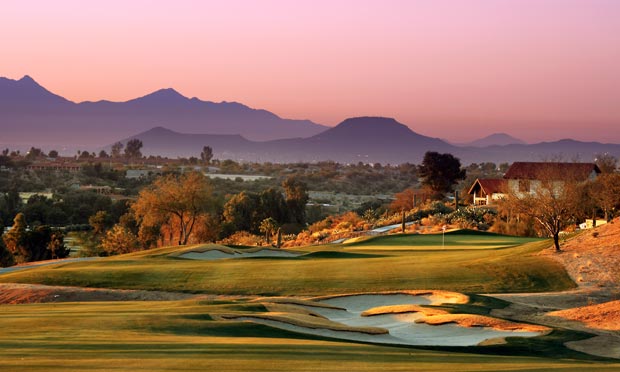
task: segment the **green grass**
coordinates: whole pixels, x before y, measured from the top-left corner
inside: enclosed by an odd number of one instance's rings
[[[333,257],[311,257],[284,260],[280,259],[245,260],[233,259],[210,261],[175,259],[165,256],[129,255],[99,260],[47,266],[0,275],[0,282],[15,282],[92,287],[176,291],[196,293],[259,295],[318,295],[370,291],[410,289],[441,289],[475,293],[549,291],[573,288],[574,284],[560,264],[548,258],[532,255],[549,245],[549,241],[539,241],[516,247],[496,250],[473,249],[393,252],[388,255],[367,257],[339,255]]]
[[[372,237],[343,245],[348,249],[359,250],[376,250],[380,251],[391,250],[430,250],[443,249],[447,250],[494,249],[511,247],[531,242],[542,240],[538,238],[527,238],[502,235],[471,230],[459,230],[441,234],[400,234]]]
[[[235,371],[350,371],[473,370],[478,371],[619,370],[620,365],[573,352],[561,346],[566,341],[587,336],[576,332],[556,331],[547,336],[531,339],[510,339],[508,345],[465,348],[418,348],[382,346],[330,340],[315,336],[304,335],[246,322],[214,321],[214,315],[223,312],[261,312],[266,310],[261,304],[229,299],[218,301],[195,300],[150,302],[67,303],[0,305],[0,369],[10,371],[83,371],[106,370],[133,371],[202,370]],[[91,287],[137,289],[240,295],[320,295],[372,291],[412,289],[441,289],[472,293],[470,304],[444,306],[446,310],[484,314],[507,303],[474,293],[564,290],[575,286],[559,263],[535,253],[550,246],[550,242],[463,231],[445,235],[453,249],[437,249],[437,235],[399,235],[375,238],[353,244],[304,247],[299,249],[307,255],[289,259],[230,259],[211,261],[180,259],[174,255],[197,247],[168,247],[98,260],[47,266],[0,275],[0,281]],[[411,250],[392,249],[407,245]],[[368,247],[377,247],[377,252],[368,251]]]
[[[224,311],[262,311],[259,305],[240,302],[210,305],[203,301],[187,300],[164,302],[62,303],[58,304],[2,305],[0,311],[0,369],[10,371],[93,371],[97,370],[140,371],[165,371],[172,370],[195,371],[213,370],[222,371],[373,371],[380,370],[397,371],[424,370],[435,371],[458,370],[495,371],[530,370],[613,370],[619,368],[620,364],[599,360],[582,359],[583,355],[572,352],[560,355],[549,340],[537,341],[538,350],[546,352],[542,357],[526,356],[501,356],[520,346],[503,347],[429,350],[417,348],[379,346],[357,343],[342,342],[303,335],[245,322],[213,322],[211,315]]]

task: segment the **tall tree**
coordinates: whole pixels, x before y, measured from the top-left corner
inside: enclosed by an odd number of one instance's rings
[[[175,228],[178,234],[178,245],[187,244],[189,238],[192,233],[197,220],[211,208],[213,203],[212,188],[203,174],[196,172],[190,172],[178,177],[173,175],[164,176],[159,178],[150,186],[141,191],[136,202],[132,205],[132,209],[139,223],[147,226],[160,225],[165,223]]]
[[[260,232],[264,234],[266,243],[269,244],[270,240],[271,237],[278,227],[277,224],[276,220],[270,217],[262,220],[259,227]]]
[[[258,199],[258,195],[251,193],[242,192],[234,195],[224,204],[223,217],[224,221],[227,225],[230,233],[234,231],[240,231],[257,232],[259,221],[257,221]]]
[[[258,196],[258,219],[261,221],[266,218],[272,218],[279,224],[285,223],[288,216],[287,205],[284,197],[281,191],[275,188],[269,188],[262,191]]]
[[[297,223],[304,226],[306,222],[306,205],[309,199],[307,185],[294,176],[293,176],[288,178],[282,183],[286,196],[285,200],[288,207],[291,218],[291,222]]]
[[[210,164],[211,161],[213,157],[213,151],[211,147],[209,146],[204,146],[200,155],[201,159],[206,165]]]
[[[419,174],[423,179],[422,183],[430,189],[434,193],[436,197],[442,197],[447,193],[451,192],[454,185],[460,180],[464,179],[466,175],[465,170],[461,169],[461,164],[459,159],[450,154],[442,154],[435,152],[426,152],[422,163],[419,169]]]
[[[141,149],[143,145],[142,141],[138,139],[131,139],[126,143],[125,150],[125,156],[128,158],[132,159],[141,158],[142,156]]]

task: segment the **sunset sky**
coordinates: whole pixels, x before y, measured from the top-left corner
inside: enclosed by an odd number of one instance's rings
[[[332,126],[348,117],[370,115],[394,117],[417,132],[454,141],[467,141],[496,132],[506,132],[528,141],[554,140],[566,137],[620,143],[620,0],[518,0],[300,1],[179,1],[67,1],[1,0],[0,5],[0,76],[17,79],[27,74],[52,91],[73,101],[102,100],[121,101],[141,96],[161,88],[172,87],[187,96],[213,101],[237,101],[256,108],[264,108],[286,118],[305,119]]]

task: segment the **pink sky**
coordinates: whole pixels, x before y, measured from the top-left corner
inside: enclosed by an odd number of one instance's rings
[[[506,132],[529,141],[552,140],[569,137],[620,144],[620,0],[527,0],[291,1],[81,1],[57,0],[53,1],[3,0],[0,4],[0,75],[15,79],[27,74],[49,89],[73,101],[106,99],[120,101],[141,96],[160,88],[173,87],[185,95],[213,101],[236,101],[271,111],[283,117],[310,120],[332,126],[350,116],[376,115],[393,117],[423,134],[461,142],[496,132]]]

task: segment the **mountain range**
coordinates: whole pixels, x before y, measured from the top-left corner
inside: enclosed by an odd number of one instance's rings
[[[203,146],[207,145],[212,147],[216,158],[255,162],[312,162],[330,160],[345,163],[384,163],[397,164],[406,162],[420,163],[426,151],[434,151],[452,154],[460,158],[463,164],[490,162],[498,163],[519,161],[572,160],[592,161],[596,154],[607,153],[620,158],[620,145],[594,142],[582,142],[568,139],[554,142],[544,142],[536,144],[523,144],[497,145],[484,147],[456,146],[436,138],[427,137],[416,133],[406,126],[391,118],[375,117],[360,117],[347,119],[338,125],[317,135],[306,138],[297,138],[258,142],[248,140],[241,136],[231,135],[184,134],[160,127],[132,136],[121,141],[125,143],[131,139],[139,139],[144,143],[143,153],[170,157],[185,156],[199,156]]]
[[[548,159],[558,159],[591,161],[596,154],[605,152],[620,158],[620,145],[578,141],[570,139],[528,145],[509,135],[500,133],[460,146],[419,134],[394,119],[382,117],[362,117],[346,119],[332,129],[306,120],[283,119],[268,111],[253,109],[239,103],[229,102],[214,103],[185,97],[173,89],[163,89],[142,97],[124,102],[103,101],[75,103],[52,93],[26,75],[20,80],[0,78],[0,141],[6,146],[21,145],[60,148],[64,145],[80,144],[83,150],[108,149],[111,144],[119,140],[124,143],[135,137],[143,141],[143,154],[173,157],[199,156],[203,146],[212,146],[216,158],[264,162],[308,162],[329,160],[346,163],[419,163],[427,150],[454,154],[461,159],[463,164],[486,162],[538,161]]]
[[[25,76],[18,81],[0,77],[0,128],[3,132],[2,143],[18,143],[78,144],[86,146],[101,146],[112,141],[159,126],[163,126],[187,133],[232,134],[240,134],[249,139],[258,141],[297,137],[307,137],[321,132],[329,128],[306,120],[296,120],[284,119],[266,110],[254,109],[236,102],[211,102],[185,97],[173,89],[162,89],[142,97],[124,102],[103,101],[74,103],[47,90],[29,76]]]

